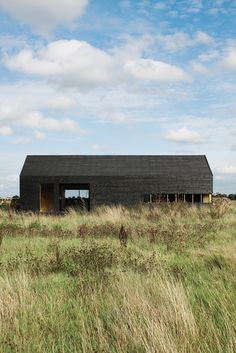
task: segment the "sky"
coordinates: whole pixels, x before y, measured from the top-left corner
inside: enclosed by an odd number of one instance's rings
[[[236,0],[163,0],[47,0],[0,0],[0,196],[11,196],[19,193],[19,174],[27,154],[148,154],[152,155],[181,154],[206,154],[214,175],[214,192],[236,193]]]

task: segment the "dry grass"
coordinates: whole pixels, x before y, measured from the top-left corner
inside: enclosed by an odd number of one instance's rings
[[[0,247],[0,352],[9,353],[69,353],[73,352],[94,353],[150,353],[234,353],[236,349],[236,284],[235,279],[236,257],[236,218],[235,208],[225,204],[218,204],[211,207],[187,207],[183,205],[167,205],[157,208],[141,208],[133,209],[104,207],[88,214],[84,213],[78,214],[72,211],[64,217],[29,214],[10,214],[6,212],[0,212],[0,233],[2,237],[2,243]],[[127,231],[128,237],[127,247],[121,246],[118,236],[122,223]]]

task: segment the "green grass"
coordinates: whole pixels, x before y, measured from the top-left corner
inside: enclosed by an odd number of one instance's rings
[[[182,205],[168,205],[157,208],[147,208],[126,209],[121,207],[113,208],[104,207],[88,214],[71,212],[64,217],[27,214],[14,214],[4,211],[0,212],[0,327],[0,352],[7,353],[121,353],[206,353],[235,353],[236,346],[236,208],[222,203],[218,203],[212,207],[186,207]],[[123,223],[128,233],[128,240],[126,248],[119,241],[119,229]]]

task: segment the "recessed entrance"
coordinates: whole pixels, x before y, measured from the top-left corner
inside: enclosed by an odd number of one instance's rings
[[[60,185],[60,210],[63,211],[70,209],[81,210],[89,210],[90,208],[90,195],[89,184],[64,184]]]
[[[53,184],[41,184],[40,189],[40,212],[53,212],[54,208],[54,199],[53,201],[54,195],[54,188]]]

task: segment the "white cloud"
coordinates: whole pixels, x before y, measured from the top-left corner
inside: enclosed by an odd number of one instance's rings
[[[224,4],[225,0],[215,0],[215,5],[220,6],[222,6]]]
[[[133,43],[132,48],[127,46],[113,49],[109,54],[104,51],[92,46],[86,42],[75,40],[60,40],[51,43],[38,50],[24,50],[15,55],[11,56],[5,55],[4,60],[5,65],[10,69],[20,71],[30,75],[38,75],[44,78],[47,78],[63,87],[75,87],[82,90],[99,86],[109,85],[123,83],[128,84],[127,79],[131,78],[139,80],[163,82],[180,81],[188,80],[189,78],[186,72],[178,66],[173,65],[160,61],[139,58],[144,46],[143,40],[135,44]],[[67,108],[72,102],[66,98],[58,99],[51,102],[52,107]]]
[[[32,140],[28,138],[22,137],[18,137],[20,138],[15,138],[15,139],[11,141],[11,144],[15,145],[28,144],[32,142]]]
[[[216,175],[214,176],[215,180],[223,181],[227,180],[226,179],[225,175]]]
[[[201,73],[203,74],[208,72],[208,69],[201,63],[197,61],[192,61],[190,64],[191,68],[194,72]]]
[[[198,31],[196,34],[194,39],[195,43],[198,43],[208,45],[214,42],[213,38],[209,35],[206,33],[202,31]]]
[[[227,12],[231,10],[230,5],[234,5],[232,0],[225,8],[224,4],[224,0],[214,0],[214,6],[210,8],[209,7],[208,13],[213,16],[217,15],[221,13],[223,14],[227,14]]]
[[[214,41],[213,37],[202,31],[197,31],[193,37],[192,37],[187,33],[180,31],[170,35],[166,35],[158,34],[157,37],[157,42],[163,46],[167,51],[174,52],[187,49],[187,48],[199,45],[209,45],[213,43]]]
[[[5,51],[14,50],[18,49],[18,50],[28,46],[27,40],[26,37],[22,36],[16,36],[4,34],[0,34],[0,50]]]
[[[120,1],[120,6],[125,9],[131,8],[130,7],[131,5],[130,0],[124,0]]]
[[[139,60],[128,61],[125,65],[125,72],[130,75],[130,76],[140,80],[169,82],[167,81],[185,81],[189,79],[188,75],[184,70],[179,67],[162,62],[149,59],[137,59]]]
[[[202,143],[203,141],[202,136],[197,132],[189,129],[185,127],[175,130],[171,130],[166,134],[165,139],[166,139],[173,142],[180,143]]]
[[[129,35],[125,35],[123,38],[124,42],[123,44],[116,46],[109,50],[109,52],[113,55],[113,59],[115,59],[118,65],[122,65],[124,63],[129,60],[140,58],[144,52],[145,53],[150,48],[154,45],[155,41],[154,37],[150,35],[143,35],[139,37],[134,37]]]
[[[236,166],[235,166],[229,165],[231,166],[227,166],[219,167],[215,168],[215,170],[218,174],[225,175],[236,175]]]
[[[53,78],[64,86],[91,86],[108,83],[111,79],[114,66],[111,56],[99,49],[92,46],[86,42],[75,40],[58,40],[60,41],[55,41],[40,49],[33,52],[29,50],[24,50],[12,57],[5,55],[4,63],[8,68],[30,74],[42,76],[48,78]]]
[[[221,60],[221,65],[225,68],[234,71],[236,71],[236,47],[230,46],[231,47],[227,48],[225,55],[222,61]]]
[[[55,103],[58,97],[57,92],[49,88],[46,84],[42,85],[35,83],[36,85],[24,83],[20,84],[8,86],[0,86],[0,94],[1,98],[0,105],[0,135],[3,135],[7,136],[12,134],[14,128],[18,129],[27,128],[32,131],[37,139],[42,139],[45,131],[71,133],[82,134],[86,132],[82,129],[81,130],[79,123],[73,119],[65,117],[65,110],[61,115],[57,110],[57,117],[51,117],[49,113],[42,112],[46,106],[48,109],[48,102],[52,101]],[[63,104],[69,103],[69,96],[67,102],[64,100]],[[74,100],[72,96],[71,101]]]
[[[154,6],[155,9],[158,10],[165,10],[167,8],[167,4],[163,2],[157,2]]]
[[[111,112],[103,119],[106,121],[107,121],[119,124],[126,124],[135,122],[135,121],[134,117],[130,114],[122,112]]]
[[[0,105],[0,123],[4,122],[5,121],[10,122],[8,121],[15,120],[19,115],[19,111],[22,111],[22,107],[19,106],[18,102],[13,102],[15,101],[9,102],[5,101],[2,99],[1,98]]]
[[[82,15],[85,9],[88,4],[88,0],[42,0],[38,1],[34,0],[0,0],[0,10],[4,11],[10,14],[21,22],[25,23],[31,26],[35,32],[44,36],[50,34],[58,24],[63,24],[69,26],[73,25],[74,21],[80,16]]]
[[[7,126],[4,126],[0,127],[0,135],[4,136],[8,136],[13,134],[13,129],[12,131],[11,127]]]
[[[188,1],[188,6],[187,11],[191,13],[199,13],[201,10],[203,6],[202,4],[202,0],[190,0],[192,1]]]
[[[25,159],[25,152],[19,150],[16,146],[9,149],[0,149],[0,197],[6,197],[15,195],[19,194],[19,176],[23,163]],[[14,148],[14,152],[10,150]]]
[[[40,131],[36,131],[35,134],[36,139],[41,140],[43,140],[45,137],[45,133],[44,133]]]
[[[174,52],[180,50],[182,50],[190,46],[191,46],[192,42],[188,34],[187,34],[183,32],[177,32],[172,35],[160,35],[162,34],[157,35],[157,41],[161,44],[162,44],[165,49],[169,51]]]
[[[96,144],[94,144],[91,146],[92,150],[93,150],[97,152],[102,152],[107,150],[107,146]]]
[[[216,7],[214,8],[210,8],[208,11],[209,14],[213,16],[217,15],[221,10],[219,10],[221,9]]]
[[[34,111],[25,116],[23,121],[24,125],[29,127],[33,129],[40,129],[46,131],[51,131],[53,132],[62,131],[74,133],[84,133],[84,132],[81,128],[80,130],[79,124],[75,121],[69,118],[59,119],[44,117],[41,112],[35,111]]]
[[[59,95],[55,97],[54,97],[48,101],[48,104],[47,104],[49,108],[54,110],[61,111],[66,111],[71,108],[75,106],[75,102],[71,97],[63,95]]]
[[[219,56],[219,52],[216,50],[211,50],[211,51],[204,53],[200,55],[198,56],[200,57],[198,57],[200,61],[205,62],[209,62],[215,59]]]
[[[19,175],[15,174],[11,174],[13,175],[9,175],[5,177],[5,181],[15,183],[19,181]]]

